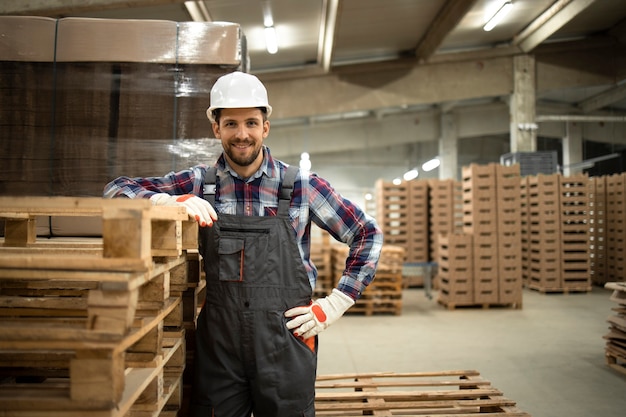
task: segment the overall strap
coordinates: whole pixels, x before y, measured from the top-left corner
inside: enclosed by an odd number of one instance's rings
[[[294,185],[298,170],[298,167],[294,165],[289,165],[285,174],[283,180],[281,188],[279,192],[279,197],[278,216],[284,216],[288,215],[290,202],[293,194]]]
[[[216,167],[209,167],[206,172],[204,184],[203,189],[203,193],[204,199],[208,201],[211,205],[211,206],[215,207],[216,180],[216,174],[217,170]]]

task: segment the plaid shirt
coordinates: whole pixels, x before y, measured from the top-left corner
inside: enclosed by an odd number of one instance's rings
[[[383,243],[382,233],[374,219],[334,190],[328,182],[313,173],[303,174],[299,171],[294,187],[289,213],[302,259],[312,288],[316,285],[317,271],[310,257],[310,230],[311,221],[330,233],[336,240],[346,243],[350,248],[344,272],[336,287],[356,300],[373,279]],[[264,147],[264,160],[258,171],[248,179],[242,179],[228,166],[222,154],[216,163],[218,182],[216,189],[216,212],[220,213],[245,216],[276,216],[278,203],[278,190],[288,165],[271,157],[269,148]],[[137,178],[119,177],[105,186],[104,197],[148,198],[157,193],[165,193],[173,195],[193,194],[203,198],[203,185],[208,166],[203,164],[177,172],[171,172],[162,177]]]

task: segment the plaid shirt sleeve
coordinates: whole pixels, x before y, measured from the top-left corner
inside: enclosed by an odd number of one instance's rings
[[[120,177],[112,181],[105,186],[103,194],[105,198],[125,197],[130,198],[148,198],[157,193],[166,193],[171,195],[194,194],[200,196],[202,195],[204,177],[207,169],[206,165],[201,164],[188,169],[176,172],[171,172],[161,177],[132,178],[128,177]]]
[[[356,205],[343,197],[333,189],[327,181],[311,173],[309,180],[309,200],[311,216],[311,220],[328,232],[336,239],[347,244],[350,248],[343,273],[337,288],[354,299],[358,299],[363,291],[373,280],[383,244],[383,237],[382,232],[375,220]]]

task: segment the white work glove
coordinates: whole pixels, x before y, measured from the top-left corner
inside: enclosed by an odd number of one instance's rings
[[[323,298],[318,299],[308,306],[302,306],[291,308],[285,312],[285,317],[293,317],[286,325],[288,329],[293,330],[294,335],[306,339],[314,336],[318,334],[340,318],[356,301],[337,289],[333,289],[330,295]]]
[[[157,193],[150,197],[151,205],[166,206],[181,206],[186,208],[188,215],[195,219],[201,227],[212,226],[213,222],[217,220],[217,215],[213,207],[205,200],[192,194],[178,195],[170,195],[166,193]]]

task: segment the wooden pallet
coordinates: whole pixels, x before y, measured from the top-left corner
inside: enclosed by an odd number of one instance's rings
[[[401,373],[350,374],[318,376],[316,383],[316,416],[359,416],[366,415],[389,416],[395,415],[410,416],[456,416],[490,415],[501,417],[530,417],[530,415],[516,408],[516,402],[506,398],[476,371],[471,370]]]
[[[193,323],[196,315],[183,305],[183,294],[193,291],[192,309],[197,310],[196,292],[201,287],[197,241],[197,225],[189,220],[184,208],[153,207],[145,200],[109,200],[93,198],[0,198],[0,217],[6,221],[6,237],[0,250],[0,410],[10,410],[10,415],[91,416],[158,415],[164,408],[179,409],[182,396],[182,375],[185,364],[185,345],[184,316]],[[34,218],[41,216],[102,216],[103,237],[87,239],[39,239],[34,230]]]
[[[605,284],[605,288],[613,290],[609,300],[618,304],[612,309],[614,313],[606,319],[610,324],[610,331],[603,337],[606,341],[605,350],[605,355],[608,366],[617,371],[626,375],[626,282],[609,282]]]
[[[460,308],[477,308],[486,309],[505,308],[522,309],[523,305],[520,297],[520,302],[513,302],[509,303],[501,302],[484,302],[482,303],[474,301],[450,301],[443,298],[438,298],[438,303],[442,305],[449,310],[454,310]]]

